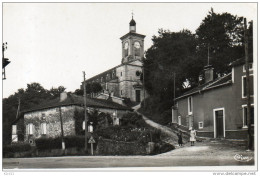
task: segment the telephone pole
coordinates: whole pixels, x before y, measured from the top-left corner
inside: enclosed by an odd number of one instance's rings
[[[142,66],[143,80],[143,98],[144,96],[143,100],[144,104],[144,109],[145,107],[145,82],[144,77],[145,79],[144,75],[145,77],[144,70],[145,72],[144,66]]]
[[[88,134],[87,128],[88,130],[87,123],[88,119],[87,115],[86,100],[86,86],[85,75],[85,71],[83,71],[83,75],[84,83],[83,81],[84,91],[84,110],[85,124],[85,153],[89,152],[88,151],[88,150],[87,143],[88,145],[87,136],[87,132]]]
[[[249,67],[248,50],[248,35],[247,30],[248,32],[247,25],[247,21],[245,17],[244,19],[244,31],[245,49],[245,58],[246,76],[246,86],[247,104],[247,115],[248,133],[248,150],[252,149],[252,143],[253,141],[251,131],[251,112],[250,95],[250,90],[249,73]]]

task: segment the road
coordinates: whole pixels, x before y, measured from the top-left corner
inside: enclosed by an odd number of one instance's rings
[[[44,169],[48,168],[50,169],[54,169],[84,168],[99,168],[122,167],[161,167],[184,166],[223,166],[246,165],[253,165],[254,161],[253,159],[248,162],[243,162],[237,161],[232,157],[226,156],[222,156],[206,158],[203,156],[189,157],[191,156],[74,156],[72,157],[59,157],[37,158],[8,158],[3,159],[3,169],[28,169],[32,168],[39,169]]]

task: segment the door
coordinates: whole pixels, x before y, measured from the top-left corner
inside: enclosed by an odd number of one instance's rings
[[[217,110],[219,111],[215,111],[215,115],[216,129],[216,138],[223,138],[224,136],[224,132],[223,117],[223,110]]]
[[[141,98],[140,99],[141,91],[140,90],[136,90],[136,102],[140,102]]]

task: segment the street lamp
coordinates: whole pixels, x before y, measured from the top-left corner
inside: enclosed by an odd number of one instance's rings
[[[3,68],[2,73],[2,77],[3,75],[2,79],[5,80],[6,79],[5,68],[10,62],[8,58],[4,58],[4,53],[7,49],[7,42],[6,42],[2,44],[2,70]]]

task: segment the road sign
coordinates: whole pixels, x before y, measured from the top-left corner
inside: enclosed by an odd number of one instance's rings
[[[91,136],[88,142],[89,143],[94,144],[92,143],[96,143],[93,137],[94,136]]]

